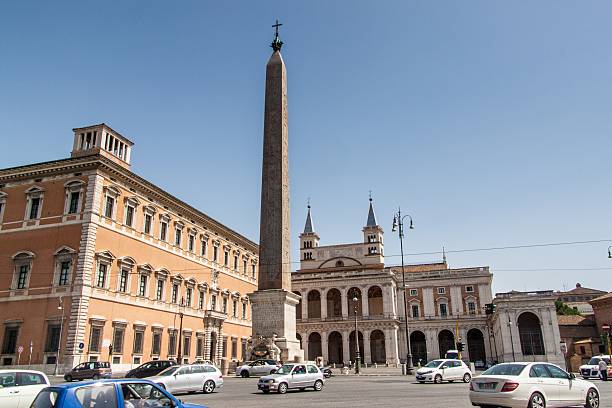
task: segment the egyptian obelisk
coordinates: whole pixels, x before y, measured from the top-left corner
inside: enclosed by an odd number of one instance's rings
[[[253,357],[261,357],[265,355],[285,361],[301,361],[304,355],[296,336],[296,307],[301,297],[291,292],[290,233],[288,138],[287,84],[285,65],[280,52],[283,44],[278,35],[279,24],[277,20],[275,38],[271,45],[273,52],[267,64],[266,72],[262,181],[258,289],[250,295],[252,307],[252,331],[253,335],[252,350]]]

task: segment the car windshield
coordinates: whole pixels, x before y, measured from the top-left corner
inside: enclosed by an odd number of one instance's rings
[[[290,374],[292,369],[295,366],[291,364],[286,364],[276,371],[276,374]]]
[[[598,365],[599,363],[602,359],[601,357],[592,357],[588,364],[589,365]],[[603,358],[603,359],[608,365],[610,364],[610,360],[606,358]]]
[[[164,370],[157,375],[160,376],[167,376],[172,375],[181,367],[179,366],[173,366]]]
[[[513,376],[519,376],[526,366],[527,365],[521,364],[500,364],[490,368],[481,374],[484,375],[498,375]]]
[[[58,391],[51,389],[45,389],[40,391],[30,407],[33,408],[52,408],[56,407],[56,403],[59,393]]]
[[[445,361],[443,360],[433,360],[424,366],[424,367],[429,368],[436,368]]]

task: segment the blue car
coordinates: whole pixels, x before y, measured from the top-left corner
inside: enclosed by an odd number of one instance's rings
[[[47,387],[41,390],[30,408],[168,408],[207,408],[201,405],[182,402],[156,384],[148,380],[132,379],[112,379],[92,382],[78,383],[68,383]]]

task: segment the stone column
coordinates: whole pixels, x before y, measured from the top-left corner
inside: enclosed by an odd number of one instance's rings
[[[302,294],[302,301],[301,299],[302,305],[301,309],[302,317],[302,321],[307,321],[308,317],[308,308],[307,293],[301,292]]]
[[[211,329],[210,327],[207,323],[205,329],[204,351],[204,360],[208,359],[211,355]]]
[[[393,342],[393,338],[395,338],[397,333],[397,329],[396,328],[392,329],[384,329],[385,341],[386,357],[388,364],[398,364],[399,362],[398,353],[397,342]]]
[[[342,288],[341,291],[342,312],[342,317],[346,319],[348,316],[348,311],[347,288]]]
[[[343,347],[343,356],[344,364],[348,364],[350,360],[350,345],[349,338],[350,332],[348,331],[343,331],[342,333]]]
[[[321,318],[323,321],[326,317],[327,319],[327,291],[325,290],[326,291],[321,291],[321,308],[320,306],[321,312]]]
[[[304,353],[304,356],[305,360],[308,360],[308,348],[309,346],[308,333],[304,333],[302,339],[302,349]]]
[[[361,287],[362,295],[362,316],[369,316],[369,304],[368,300],[367,287]]]
[[[321,332],[321,341],[322,355],[324,360],[324,364],[327,364],[329,359],[328,350],[328,333],[326,332]]]
[[[435,359],[440,357],[440,352],[438,338],[438,334],[436,329],[426,329],[426,336],[427,344],[426,344],[428,355],[428,360]]]
[[[362,330],[363,336],[363,345],[364,351],[363,349],[361,355],[362,353],[363,358],[362,359],[364,363],[372,364],[371,348],[370,341],[371,330],[364,330],[363,332]]]

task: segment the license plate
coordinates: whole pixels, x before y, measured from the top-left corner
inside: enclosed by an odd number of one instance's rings
[[[479,388],[482,389],[488,390],[492,390],[496,388],[497,383],[493,382],[488,382],[490,383],[479,383]]]

